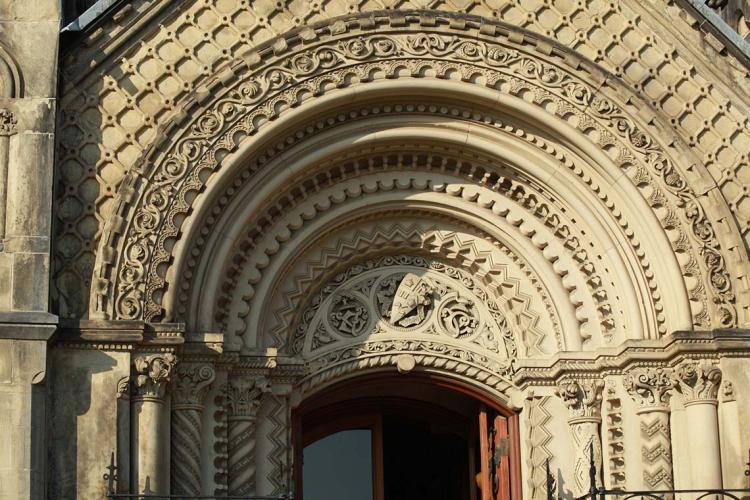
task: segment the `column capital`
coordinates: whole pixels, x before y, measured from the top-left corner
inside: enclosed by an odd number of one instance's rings
[[[625,374],[623,378],[623,385],[630,396],[642,410],[648,409],[665,411],[669,411],[669,404],[671,396],[669,391],[674,387],[671,370],[662,368],[636,368]]]
[[[9,136],[13,135],[17,133],[17,119],[14,113],[8,109],[0,108],[0,136]]]
[[[203,401],[211,385],[215,378],[215,369],[211,365],[203,363],[180,363],[173,369],[172,395],[173,409],[178,409],[181,407],[202,407]]]
[[[703,361],[685,360],[676,367],[673,374],[672,381],[675,387],[683,396],[685,400],[685,404],[691,404],[701,402],[717,403],[717,399],[718,393],[722,379],[722,370],[715,364],[708,361]]]
[[[172,371],[175,365],[177,360],[175,355],[171,353],[156,354],[137,356],[133,362],[134,376],[134,395],[136,398],[151,399],[162,399],[167,385],[170,380]]]
[[[601,422],[601,412],[602,392],[604,385],[603,380],[587,379],[565,379],[558,383],[556,394],[560,397],[569,411],[570,417],[570,421],[590,421]]]
[[[258,377],[248,377],[244,376],[231,379],[228,384],[226,400],[230,411],[230,416],[241,417],[250,417],[255,418],[261,403],[261,397],[263,393],[269,392],[270,388],[270,383],[266,378]]]

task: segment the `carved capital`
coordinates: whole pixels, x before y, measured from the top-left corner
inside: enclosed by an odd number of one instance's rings
[[[181,363],[175,367],[173,374],[172,401],[175,406],[202,406],[206,394],[215,378],[215,370],[212,366],[207,364]]]
[[[134,396],[141,398],[163,398],[167,383],[170,381],[171,373],[176,363],[176,358],[173,353],[138,356],[133,362],[134,376]]]
[[[255,418],[261,403],[261,395],[269,391],[270,385],[267,379],[261,378],[243,377],[230,380],[227,390],[227,395],[226,399],[230,412],[230,417],[250,417]]]
[[[17,119],[15,115],[12,111],[5,109],[0,109],[0,136],[10,136],[16,134],[17,130]]]
[[[686,404],[698,402],[711,402],[716,403],[719,389],[722,379],[722,373],[720,368],[716,365],[710,362],[699,362],[691,360],[686,360],[676,367],[673,378],[673,383],[676,388],[683,396]]]
[[[671,371],[660,368],[642,368],[632,370],[623,377],[623,384],[632,399],[643,409],[649,408],[666,410],[669,406],[669,402],[671,397],[670,391],[673,387],[671,376]]]
[[[559,382],[556,393],[561,398],[568,409],[570,414],[570,420],[582,420],[601,421],[601,412],[602,392],[604,385],[603,381],[590,379],[572,380],[569,379]]]

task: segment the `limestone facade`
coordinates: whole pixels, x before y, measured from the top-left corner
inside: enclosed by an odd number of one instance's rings
[[[0,2],[0,407],[8,453],[0,459],[0,498],[106,498],[105,466],[115,454],[118,491],[184,495],[284,495],[294,490],[295,420],[299,407],[329,388],[373,374],[407,377],[428,375],[462,384],[518,416],[518,498],[545,499],[548,462],[566,495],[587,493],[591,455],[600,486],[629,489],[748,488],[743,472],[750,441],[750,92],[744,2],[701,7],[697,1],[637,0],[326,0],[314,1],[210,0],[115,2],[90,24],[62,22],[58,1]]]

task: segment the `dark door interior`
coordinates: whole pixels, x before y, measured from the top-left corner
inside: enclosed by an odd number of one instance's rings
[[[511,478],[511,464],[517,464],[515,442],[517,431],[514,421],[464,394],[453,393],[439,387],[420,387],[416,390],[403,384],[398,386],[388,385],[360,386],[317,401],[317,405],[299,412],[295,418],[297,442],[295,446],[295,493],[298,500],[504,500],[519,499],[518,482]]]
[[[450,429],[406,416],[385,416],[383,428],[384,483],[385,500],[470,500],[470,489],[468,444],[466,439]]]

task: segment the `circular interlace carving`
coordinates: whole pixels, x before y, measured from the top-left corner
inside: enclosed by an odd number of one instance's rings
[[[394,339],[433,339],[448,342],[458,341],[470,344],[472,348],[495,358],[504,359],[515,357],[517,353],[516,340],[502,312],[470,275],[458,269],[421,257],[400,256],[368,261],[353,266],[321,288],[301,315],[291,346],[292,352],[319,355],[317,351],[328,352],[354,342],[367,342]]]
[[[369,322],[370,316],[367,307],[361,299],[352,293],[342,293],[335,296],[329,316],[329,322],[336,330],[340,334],[353,337],[359,336],[365,332]]]
[[[452,291],[442,302],[438,310],[438,321],[437,323],[446,334],[455,338],[463,338],[473,335],[476,331],[479,324],[476,308],[471,300],[460,296]]]

